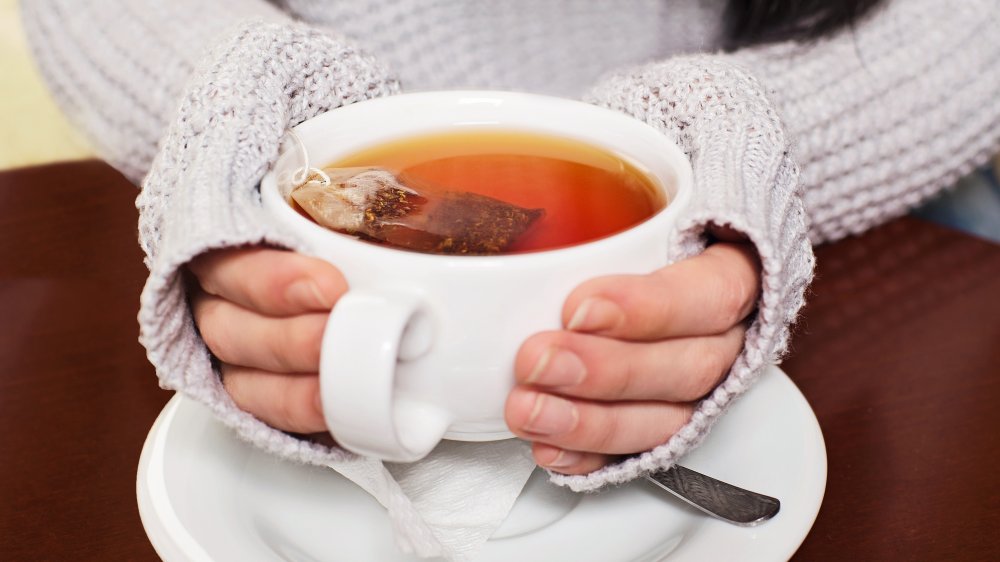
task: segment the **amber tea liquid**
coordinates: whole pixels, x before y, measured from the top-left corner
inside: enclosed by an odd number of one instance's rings
[[[471,130],[414,136],[379,145],[330,163],[328,167],[376,166],[392,170],[403,183],[411,182],[420,189],[477,193],[529,209],[544,209],[544,216],[507,248],[506,253],[528,252],[569,246],[602,238],[625,230],[656,214],[667,204],[663,192],[652,179],[618,155],[579,141],[536,133]]]

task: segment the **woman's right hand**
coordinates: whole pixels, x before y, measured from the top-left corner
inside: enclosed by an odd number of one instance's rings
[[[237,406],[273,427],[289,432],[306,434],[327,431],[320,404],[318,375],[321,341],[328,316],[334,304],[347,289],[347,283],[339,270],[327,262],[288,251],[260,247],[218,250],[204,254],[190,263],[189,268],[197,281],[190,292],[195,321],[205,343],[221,364],[222,383]]]

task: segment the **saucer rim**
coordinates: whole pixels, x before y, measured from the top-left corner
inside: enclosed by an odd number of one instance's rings
[[[213,559],[186,528],[172,507],[169,488],[165,476],[163,459],[166,451],[168,431],[182,404],[189,399],[177,393],[166,405],[153,423],[140,455],[136,485],[137,500],[141,522],[156,553],[165,561],[184,560],[211,562]],[[798,550],[814,524],[825,495],[828,468],[825,442],[815,413],[801,392],[788,376],[776,366],[770,366],[767,371],[776,371],[782,380],[783,392],[794,392],[807,414],[801,433],[812,445],[805,456],[814,456],[813,460],[801,463],[811,469],[806,488],[810,496],[802,506],[793,528],[784,533],[782,540],[768,549],[770,556],[759,559],[768,559],[775,554],[786,560]],[[708,525],[717,524],[715,520],[705,520]],[[681,555],[679,559],[689,559],[690,555]],[[671,558],[671,553],[663,553]]]

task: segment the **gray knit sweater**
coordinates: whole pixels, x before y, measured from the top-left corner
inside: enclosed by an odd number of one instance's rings
[[[272,5],[262,0],[101,0],[30,0],[21,6],[34,55],[59,103],[111,163],[137,182],[145,177],[140,198],[140,239],[151,273],[140,303],[141,339],[162,383],[208,404],[223,421],[252,443],[287,458],[317,463],[350,457],[348,453],[289,437],[236,408],[221,386],[191,318],[179,272],[191,258],[209,249],[265,242],[304,250],[260,210],[257,183],[275,157],[284,130],[317,114],[356,101],[406,90],[464,87],[514,89],[575,96],[628,113],[674,138],[692,159],[697,190],[692,210],[681,224],[674,259],[701,250],[705,224],[728,224],[750,236],[763,262],[763,293],[744,349],[725,381],[701,403],[689,424],[666,443],[642,455],[584,476],[553,476],[555,481],[581,491],[632,479],[645,471],[670,465],[704,437],[714,420],[751,384],[764,365],[780,359],[814,267],[810,243],[836,239],[899,215],[1000,150],[1000,10],[995,0],[892,0],[852,29],[810,44],[777,44],[725,54],[716,53],[722,2],[690,0],[511,0],[503,2],[464,2],[457,0],[289,0]]]

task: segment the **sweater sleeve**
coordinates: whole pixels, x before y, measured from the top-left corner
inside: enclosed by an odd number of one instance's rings
[[[579,491],[591,491],[610,483],[623,483],[651,471],[669,467],[704,439],[711,427],[733,401],[752,384],[765,366],[776,361],[786,347],[790,324],[802,306],[805,289],[811,279],[814,261],[798,186],[798,172],[789,152],[789,144],[774,108],[765,95],[762,85],[744,68],[718,56],[679,57],[616,75],[597,86],[590,94],[590,101],[630,114],[669,135],[689,156],[694,174],[695,189],[688,212],[679,220],[670,258],[677,261],[702,251],[707,241],[704,233],[707,225],[728,226],[745,234],[757,249],[762,266],[762,289],[756,316],[746,334],[745,345],[724,381],[697,405],[690,421],[663,445],[587,475],[552,475],[552,481]]]
[[[141,340],[163,386],[179,390],[209,406],[218,418],[263,450],[297,461],[324,464],[350,457],[345,451],[302,440],[273,428],[235,406],[215,372],[209,352],[197,331],[187,303],[182,270],[193,257],[212,249],[262,244],[314,253],[314,249],[303,246],[299,238],[284,231],[260,206],[259,182],[279,152],[279,146],[288,128],[319,114],[350,103],[398,92],[398,84],[379,63],[343,39],[305,25],[251,21],[241,24],[212,49],[194,73],[138,197],[140,242],[146,252],[150,274],[141,296],[139,319]]]
[[[854,27],[826,40],[805,44],[785,43],[744,50],[725,57],[745,66],[764,84],[794,142],[793,155],[800,168],[804,202],[810,222],[810,236],[813,242],[831,241],[860,232],[905,213],[1000,152],[1000,5],[994,0],[969,0],[955,4],[930,0],[892,0]]]
[[[106,157],[135,181],[146,175],[138,198],[139,238],[150,272],[139,303],[140,339],[163,387],[179,391],[207,405],[218,418],[251,443],[285,458],[319,464],[347,459],[350,454],[296,438],[268,426],[236,406],[223,387],[192,318],[185,291],[183,268],[192,258],[211,249],[265,243],[297,250],[309,250],[279,227],[260,206],[258,183],[279,151],[279,145],[287,129],[315,115],[352,102],[395,93],[399,85],[381,64],[339,35],[293,22],[261,2],[232,0],[151,2],[141,10],[127,0],[81,3],[56,0],[34,0],[24,5],[24,16],[39,64],[62,106],[99,145]]]
[[[855,27],[814,43],[782,43],[713,56],[679,57],[619,73],[603,81],[591,92],[590,101],[631,114],[673,137],[691,158],[697,188],[691,212],[680,225],[673,259],[687,257],[703,248],[705,224],[727,225],[745,233],[758,250],[762,264],[762,294],[743,349],[725,380],[698,405],[690,422],[662,446],[585,476],[552,475],[554,481],[577,490],[592,490],[606,484],[623,482],[673,463],[702,440],[725,409],[750,386],[767,364],[777,362],[787,347],[790,326],[803,303],[814,264],[810,243],[834,240],[899,216],[1000,151],[1000,17],[994,1],[980,0],[956,6],[931,0],[892,0]]]
[[[22,19],[33,57],[50,91],[65,114],[84,133],[100,155],[135,183],[139,183],[149,169],[160,140],[176,110],[186,82],[208,47],[242,19],[255,18],[276,22],[290,22],[288,17],[263,0],[173,0],[169,2],[110,0],[98,2],[80,2],[69,0],[28,0],[20,3]]]

